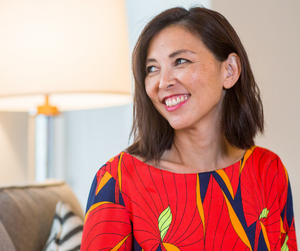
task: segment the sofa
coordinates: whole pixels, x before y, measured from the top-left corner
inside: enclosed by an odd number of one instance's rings
[[[18,185],[4,186],[0,187],[0,251],[41,251],[45,245],[49,236],[57,203],[61,200],[70,205],[74,213],[82,219],[84,218],[83,211],[76,197],[70,187],[64,181],[48,180],[42,183]]]

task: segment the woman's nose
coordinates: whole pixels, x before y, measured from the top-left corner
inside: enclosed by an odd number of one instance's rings
[[[171,71],[166,71],[162,72],[159,85],[159,88],[162,89],[166,90],[170,88],[176,84],[176,81]]]

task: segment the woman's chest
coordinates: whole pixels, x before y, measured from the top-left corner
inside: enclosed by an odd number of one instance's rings
[[[166,172],[150,172],[133,174],[122,179],[122,194],[133,225],[133,235],[138,245],[145,250],[251,250],[264,247],[270,250],[276,250],[280,243],[280,212],[276,196],[270,194],[270,185],[259,182],[253,177],[242,176],[233,170],[221,171],[198,174],[179,175]]]

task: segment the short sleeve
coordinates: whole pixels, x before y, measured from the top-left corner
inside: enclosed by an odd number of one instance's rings
[[[86,213],[81,247],[81,251],[94,250],[131,250],[132,240],[132,229],[128,214],[123,201],[122,194],[120,193],[117,176],[118,156],[115,159],[106,163],[97,173],[93,181],[90,191],[86,209]]]
[[[289,179],[288,174],[286,169],[278,157],[278,176],[279,198],[280,209],[281,215],[280,219],[281,227],[281,246],[282,246],[281,250],[290,250],[288,251],[298,250],[297,245],[295,229],[294,215],[293,210],[293,204],[291,188]]]

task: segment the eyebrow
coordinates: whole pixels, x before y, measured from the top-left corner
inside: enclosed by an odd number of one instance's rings
[[[184,53],[196,54],[196,53],[190,50],[182,49],[177,51],[176,51],[170,54],[169,57],[170,58],[176,57],[178,55]]]
[[[150,63],[151,62],[157,62],[157,60],[152,58],[148,58],[150,59],[146,59],[146,64]]]
[[[196,54],[196,53],[190,50],[182,49],[180,50],[178,50],[170,54],[169,57],[170,58],[176,57],[178,55],[184,53]],[[146,64],[152,62],[157,62],[157,60],[153,58],[149,58],[147,59],[146,60]]]

